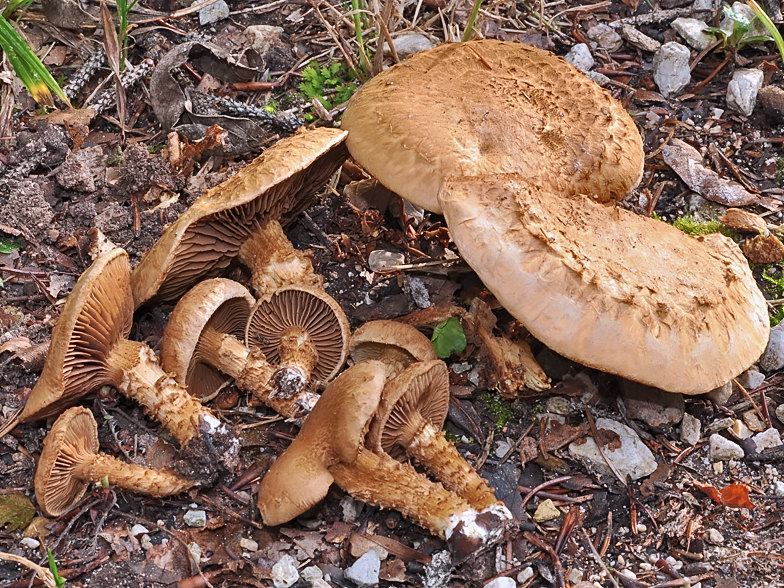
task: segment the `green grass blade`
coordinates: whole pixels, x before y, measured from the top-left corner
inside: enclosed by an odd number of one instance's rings
[[[784,61],[784,39],[776,26],[764,10],[759,6],[755,0],[747,0],[747,4],[754,12],[757,17],[763,24],[772,37],[776,44],[783,61]]]
[[[6,54],[16,74],[36,101],[47,106],[54,106],[51,92],[55,94],[66,104],[70,106],[68,99],[58,84],[40,60],[30,48],[21,36],[1,14],[0,17],[0,46]]]

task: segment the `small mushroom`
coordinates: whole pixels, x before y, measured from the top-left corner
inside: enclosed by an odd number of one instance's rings
[[[353,334],[349,343],[349,352],[352,359],[356,363],[372,359],[382,361],[386,367],[386,377],[389,381],[414,362],[432,360],[437,359],[437,355],[429,339],[414,327],[400,322],[389,320],[379,320],[368,322],[359,327]]]
[[[378,405],[385,380],[385,366],[378,361],[370,360],[356,365],[344,372],[329,385],[305,422],[298,436],[270,468],[260,484],[258,505],[266,525],[280,525],[303,513],[325,497],[333,481],[351,495],[371,504],[396,510],[446,540],[457,560],[462,560],[481,548],[500,540],[509,521],[508,511],[494,506],[478,512],[464,500],[418,473],[408,464],[400,463],[384,453],[377,454],[364,447],[365,430]]]
[[[440,214],[441,208],[437,195],[441,183],[446,177],[477,176],[499,173],[519,173],[532,183],[563,195],[587,194],[601,202],[620,201],[636,186],[643,174],[644,153],[640,134],[622,104],[562,58],[524,43],[489,39],[447,44],[417,54],[375,76],[350,98],[340,126],[349,132],[347,143],[351,155],[386,187],[423,208]]]
[[[97,425],[90,411],[82,407],[72,407],[64,412],[56,421],[44,441],[34,480],[36,498],[42,510],[49,516],[57,517],[68,511],[81,499],[90,483],[96,483],[107,477],[110,484],[126,489],[158,497],[176,495],[193,486],[193,482],[170,472],[156,470],[125,462],[106,454],[98,453],[99,445]]]
[[[517,174],[471,178],[451,178],[444,183],[438,196],[453,238],[462,255],[495,297],[531,334],[554,351],[584,365],[674,393],[698,394],[707,392],[731,380],[757,360],[767,345],[770,326],[766,304],[744,257],[735,243],[719,233],[693,239],[668,224],[618,208],[612,209],[580,196],[566,197],[534,186]]]
[[[448,489],[467,501],[473,507],[480,510],[495,506],[499,509],[506,509],[504,505],[497,500],[493,490],[463,458],[452,443],[448,441],[441,429],[448,413],[449,405],[449,376],[446,364],[440,360],[413,363],[384,386],[380,402],[372,420],[365,441],[365,446],[377,453],[386,453],[400,461],[411,456]]]
[[[227,380],[226,376],[234,378],[239,388],[251,392],[254,397],[288,418],[298,418],[310,411],[318,396],[309,392],[286,398],[271,396],[272,389],[270,384],[275,370],[267,361],[262,351],[255,347],[248,348],[242,341],[251,309],[255,302],[249,291],[239,283],[223,278],[215,278],[197,284],[182,297],[171,314],[161,344],[162,365],[182,385],[186,385],[190,393],[203,401],[214,397]]]
[[[128,255],[123,249],[115,249],[98,257],[80,277],[68,298],[54,329],[49,353],[39,380],[28,398],[20,419],[30,421],[58,414],[87,394],[105,385],[111,385],[141,405],[148,416],[161,423],[181,446],[200,438],[212,449],[213,456],[202,456],[210,463],[217,459],[230,468],[238,458],[239,444],[234,436],[212,413],[162,370],[153,351],[142,343],[129,340],[134,308],[131,291]]]
[[[347,133],[338,129],[316,128],[281,140],[228,180],[206,192],[170,227],[146,254],[134,270],[132,279],[134,300],[136,308],[153,300],[170,301],[178,299],[198,281],[219,276],[238,255],[243,242],[253,232],[263,227],[270,221],[278,221],[284,226],[308,206],[314,195],[340,166],[347,156],[344,141]]]
[[[346,360],[350,333],[349,323],[339,304],[320,287],[286,286],[258,300],[252,310],[246,326],[245,339],[247,345],[261,350],[271,365],[275,366],[276,370],[271,379],[271,397],[290,400],[301,395],[308,382],[315,380],[316,385],[325,385],[335,377]]]

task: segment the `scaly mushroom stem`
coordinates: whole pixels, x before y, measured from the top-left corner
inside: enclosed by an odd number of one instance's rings
[[[311,261],[304,253],[295,249],[284,233],[278,220],[271,220],[263,228],[256,231],[242,243],[239,254],[241,262],[252,270],[251,286],[259,299],[286,286],[296,285],[322,288],[322,278],[314,273]]]
[[[260,349],[247,347],[232,335],[219,332],[208,327],[202,333],[199,343],[201,354],[208,358],[215,368],[233,378],[240,389],[251,393],[255,399],[268,406],[286,418],[297,418],[310,411],[318,396],[309,392],[285,397],[273,394],[271,382],[275,372]]]
[[[299,326],[294,325],[289,327],[281,334],[278,349],[280,363],[273,377],[274,396],[286,399],[299,395],[307,383],[318,360],[318,351],[307,330]]]
[[[173,473],[151,469],[132,463],[127,463],[106,454],[93,454],[82,458],[80,463],[73,470],[73,476],[82,481],[90,483],[100,482],[104,477],[108,478],[109,484],[133,491],[158,497],[176,495],[192,487],[194,483]]]
[[[329,471],[338,485],[351,495],[371,504],[400,511],[403,515],[447,541],[453,554],[458,561],[499,539],[511,519],[506,509],[498,509],[495,505],[480,512],[473,508],[463,499],[448,491],[439,483],[433,483],[408,464],[399,462],[384,454],[378,454],[362,448],[356,460],[348,464],[339,463],[330,467]]]

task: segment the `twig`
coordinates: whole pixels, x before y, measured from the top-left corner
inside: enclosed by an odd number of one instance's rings
[[[593,555],[595,560],[612,582],[615,588],[620,588],[618,583],[614,576],[610,573],[598,552],[597,552],[584,527],[581,527],[581,532],[584,538],[584,542],[588,545],[589,549]]]
[[[533,488],[526,496],[522,503],[521,507],[521,511],[525,509],[525,507],[530,500],[541,490],[547,487],[552,486],[571,479],[571,476],[564,476],[543,483]]]
[[[0,559],[11,561],[21,564],[30,569],[40,576],[42,580],[48,588],[58,588],[53,575],[51,571],[38,565],[26,558],[9,553],[0,552]]]
[[[595,422],[588,406],[585,406],[585,410],[586,418],[589,424],[595,443],[600,454],[605,461],[612,472],[625,488],[627,485],[626,480],[620,475],[612,461],[605,453],[601,446]]]

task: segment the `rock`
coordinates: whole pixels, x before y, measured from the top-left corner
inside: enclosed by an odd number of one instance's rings
[[[778,370],[784,367],[784,321],[771,329],[768,344],[759,361],[760,368],[767,372]]]
[[[188,526],[193,527],[206,527],[206,512],[203,510],[189,510],[183,515],[183,520]]]
[[[780,404],[776,409],[775,414],[780,423],[784,424],[784,404]]]
[[[695,445],[699,442],[701,431],[701,424],[700,420],[688,413],[684,413],[681,423],[680,434],[681,441],[691,446]]]
[[[55,176],[58,183],[63,189],[89,193],[96,190],[94,171],[99,173],[105,169],[101,163],[104,158],[101,147],[95,146],[69,152],[64,163],[59,167]]]
[[[685,406],[683,395],[665,392],[658,389],[625,379],[621,379],[621,395],[629,418],[643,421],[655,429],[659,429],[679,423],[683,417]]]
[[[748,427],[750,431],[759,432],[765,431],[766,427],[765,425],[755,411],[753,409],[744,412],[742,416],[743,416],[743,420]]]
[[[320,578],[315,580],[312,583],[312,588],[333,588],[332,584],[331,584]]]
[[[451,578],[452,562],[450,552],[444,550],[432,554],[431,563],[425,567],[425,576],[423,588],[449,588]]]
[[[514,579],[507,577],[500,577],[491,581],[484,585],[484,588],[516,588],[517,585]]]
[[[273,565],[271,577],[275,588],[288,588],[296,583],[299,579],[299,575],[294,558],[289,555],[283,555],[277,563]]]
[[[282,27],[267,25],[251,25],[246,28],[244,32],[247,41],[251,48],[257,52],[260,56],[264,56],[268,52],[277,44],[281,41],[281,37],[284,32]]]
[[[620,30],[620,35],[628,42],[632,45],[644,51],[651,52],[655,52],[659,50],[661,46],[661,43],[639,31],[629,24],[624,24]]]
[[[381,249],[377,249],[368,254],[368,265],[373,272],[380,272],[388,268],[406,263],[404,254]]]
[[[722,544],[724,541],[724,537],[717,529],[709,528],[705,533],[705,537],[707,541],[713,544],[718,545]]]
[[[776,480],[774,484],[774,492],[776,496],[780,497],[784,497],[784,482],[780,480]]]
[[[700,11],[705,12],[712,12],[713,8],[714,0],[695,0],[691,8],[696,12]],[[710,14],[704,16],[704,18],[710,17]]]
[[[8,182],[11,189],[6,205],[0,208],[0,222],[8,223],[14,217],[28,228],[37,234],[41,234],[50,229],[55,214],[50,204],[46,201],[42,188],[38,183],[31,180],[25,180],[18,182]]]
[[[617,444],[613,443],[608,447],[603,447],[604,452],[612,461],[615,468],[624,479],[629,475],[634,480],[650,475],[658,466],[652,453],[631,428],[610,419],[600,418],[595,420],[597,428],[613,431],[620,437],[620,448],[611,448]],[[601,472],[608,475],[613,474],[599,452],[593,437],[587,437],[584,443],[572,442],[569,447],[569,451],[574,457],[588,460]]]
[[[140,524],[135,524],[131,529],[131,535],[135,537],[150,532],[146,527]]]
[[[757,95],[763,84],[764,76],[762,71],[758,69],[736,69],[727,88],[727,106],[732,109],[737,111],[746,116],[750,116],[752,113],[756,104]]]
[[[378,553],[372,549],[362,556],[351,566],[345,570],[345,577],[361,588],[369,588],[379,583],[380,559]]]
[[[499,458],[503,458],[511,449],[510,445],[507,441],[503,440],[495,441],[495,446],[494,451],[495,455]]]
[[[585,72],[589,71],[593,67],[595,62],[588,45],[581,43],[574,45],[564,58],[568,62],[577,68]]]
[[[199,17],[200,25],[203,26],[214,23],[229,17],[230,11],[227,3],[223,0],[218,0],[215,3],[199,10]]]
[[[525,584],[529,580],[534,576],[534,571],[531,567],[527,567],[518,573],[516,578],[517,582],[521,585]]]
[[[407,279],[409,289],[409,293],[415,304],[421,309],[428,308],[431,304],[427,288],[421,279],[415,277],[411,277]]]
[[[705,50],[717,41],[715,34],[708,32],[708,25],[703,21],[693,18],[683,18],[682,17],[674,20],[671,24],[672,28],[678,32],[687,44],[699,51]]]
[[[770,85],[759,90],[758,94],[758,98],[763,109],[766,113],[773,118],[780,124],[784,123],[784,89]]]
[[[619,34],[612,28],[606,24],[602,23],[588,29],[586,36],[591,40],[595,42],[601,47],[611,52],[616,52],[623,46],[623,40]]]
[[[757,452],[760,453],[769,448],[777,447],[783,444],[779,431],[774,428],[770,428],[762,432],[754,435],[752,439],[756,446]]]
[[[20,540],[20,544],[30,549],[37,549],[40,545],[40,541],[31,537],[27,537]]]
[[[364,507],[364,503],[362,501],[356,500],[346,493],[341,499],[340,504],[343,514],[343,521],[347,523],[356,523],[361,512]]]
[[[584,575],[582,570],[576,569],[572,569],[569,573],[567,578],[571,584],[575,584],[582,581]]]
[[[733,423],[728,429],[733,435],[739,439],[744,440],[751,437],[753,433],[746,424],[742,421],[738,419],[733,419]]]
[[[560,510],[556,507],[551,499],[548,499],[541,502],[538,506],[533,517],[534,521],[538,523],[544,522],[555,519],[561,516]]]
[[[667,42],[656,53],[653,60],[654,72],[653,76],[661,94],[666,98],[679,94],[691,81],[691,74],[689,65],[690,53],[688,48],[676,42]]]
[[[738,460],[744,457],[743,449],[737,444],[716,433],[710,436],[709,458],[714,461],[721,461]]]
[[[705,394],[705,396],[719,406],[724,406],[733,393],[732,382],[728,382],[727,384],[716,388]]]
[[[254,552],[258,551],[259,547],[258,543],[254,540],[244,537],[240,539],[240,547],[245,551],[250,552]]]
[[[610,78],[603,74],[593,71],[586,72],[586,76],[593,81],[598,85],[602,87],[608,86],[610,82]]]
[[[732,10],[738,15],[742,16],[752,25],[751,29],[741,37],[741,41],[754,37],[765,36],[769,37],[770,35],[762,22],[756,16],[751,7],[743,2],[736,1],[732,5]],[[720,28],[731,33],[733,29],[734,24],[730,18],[724,18],[720,24]]]
[[[429,36],[422,34],[416,33],[412,34],[398,36],[393,39],[393,45],[398,55],[401,60],[411,55],[434,48],[436,44]],[[384,47],[383,51],[385,56],[391,56],[391,52],[388,44],[384,42]]]
[[[300,576],[303,580],[312,584],[317,580],[321,580],[323,577],[323,572],[319,567],[314,565],[315,566],[309,566],[305,568],[300,572]]]

